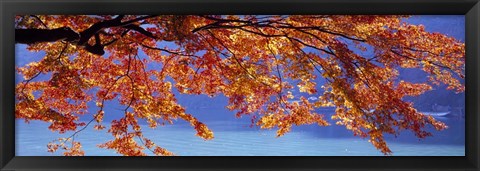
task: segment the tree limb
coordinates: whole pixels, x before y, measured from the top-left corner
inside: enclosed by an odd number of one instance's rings
[[[114,27],[122,27],[129,30],[134,30],[150,38],[157,39],[152,33],[147,31],[139,26],[134,24],[135,22],[154,17],[157,15],[150,15],[136,18],[128,21],[122,22],[122,19],[126,16],[122,15],[119,15],[113,19],[99,22],[96,23],[79,33],[75,32],[75,31],[68,27],[64,27],[53,29],[15,29],[15,42],[23,44],[33,44],[35,43],[46,42],[67,41],[80,46],[84,46],[85,50],[86,50],[94,54],[101,55],[105,54],[104,47],[114,42],[110,41],[109,43],[102,45],[100,39],[99,34],[105,34],[104,29]],[[95,38],[95,45],[89,45],[88,42],[93,35]]]

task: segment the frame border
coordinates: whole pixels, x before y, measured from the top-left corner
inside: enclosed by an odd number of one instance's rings
[[[0,51],[1,55],[0,64],[0,107],[1,111],[0,122],[0,170],[51,170],[55,169],[64,170],[70,169],[75,170],[187,170],[298,170],[405,170],[480,170],[479,143],[480,117],[476,114],[480,111],[478,86],[480,80],[479,67],[480,5],[479,0],[336,0],[276,0],[231,0],[227,2],[220,0],[206,0],[202,1],[188,0],[105,0],[101,1],[89,0],[72,0],[68,1],[54,0],[2,0],[0,4],[1,15],[0,20],[2,27],[0,31]],[[14,43],[14,16],[18,14],[129,14],[240,14],[348,14],[458,14],[465,15],[466,23],[466,109],[466,157],[352,157],[348,156],[340,157],[213,157],[167,157],[163,158],[151,157],[33,157],[15,156],[14,77],[15,50]]]

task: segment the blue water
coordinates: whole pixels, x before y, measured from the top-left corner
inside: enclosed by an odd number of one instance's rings
[[[379,156],[383,155],[366,140],[355,136],[343,127],[334,125],[326,127],[321,127],[313,125],[297,127],[285,135],[277,138],[274,130],[263,130],[254,127],[250,128],[247,118],[223,121],[216,120],[204,121],[214,132],[215,139],[207,141],[195,136],[195,130],[183,122],[151,129],[144,125],[144,135],[150,138],[157,144],[181,156]],[[449,129],[442,131],[433,131],[434,136],[421,140],[417,139],[410,132],[404,132],[397,138],[387,136],[387,142],[392,151],[394,156],[465,156],[465,150],[464,119],[450,118],[440,119],[449,125]],[[68,137],[71,133],[62,134],[54,133],[47,129],[48,123],[34,121],[27,125],[21,119],[16,121],[16,156],[53,156],[62,155],[61,150],[54,153],[47,152],[47,143],[61,137]],[[74,138],[81,142],[87,156],[115,156],[119,155],[112,150],[102,149],[95,146],[114,138],[105,130],[99,131],[94,129],[90,126]],[[195,110],[199,113],[212,113],[212,110]],[[147,154],[151,155],[148,150],[144,150]]]

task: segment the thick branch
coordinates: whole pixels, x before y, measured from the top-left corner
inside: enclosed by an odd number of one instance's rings
[[[67,41],[71,41],[78,40],[80,37],[79,33],[78,33],[74,31],[68,27],[60,27],[62,28],[50,29],[16,29],[15,32],[15,41],[16,43],[27,44],[32,44],[42,42],[46,42]]]
[[[132,23],[142,20],[154,17],[157,15],[152,15],[140,17],[130,20],[122,22],[124,15],[118,15],[116,18],[95,23],[93,25],[79,33],[75,32],[71,28],[67,27],[63,27],[55,29],[15,29],[15,39],[16,43],[27,44],[31,44],[43,42],[48,42],[65,41],[70,42],[77,45],[84,46],[86,50],[94,54],[100,55],[104,55],[104,46],[111,44],[112,42],[102,45],[99,35],[100,33],[104,34],[104,29],[114,27],[122,27],[129,30],[134,30],[150,38],[157,39],[153,34],[138,26]],[[95,45],[88,45],[88,40],[95,35]]]

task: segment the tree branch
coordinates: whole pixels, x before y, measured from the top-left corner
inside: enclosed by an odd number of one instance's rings
[[[104,55],[104,46],[109,45],[115,41],[110,41],[109,43],[102,45],[100,39],[99,34],[105,34],[104,29],[114,27],[122,27],[130,30],[134,30],[150,38],[157,39],[153,34],[138,26],[133,23],[150,18],[158,16],[156,15],[150,15],[136,18],[128,21],[122,22],[122,19],[126,16],[122,15],[119,15],[113,19],[99,22],[94,24],[88,28],[78,33],[74,31],[68,27],[64,27],[53,29],[15,29],[15,42],[23,44],[33,44],[35,43],[46,42],[67,41],[80,46],[84,46],[85,50],[86,50],[94,54],[100,55]],[[89,45],[88,40],[93,36],[95,36],[95,45]]]
[[[49,42],[64,41],[62,40],[69,41],[79,40],[80,36],[79,34],[68,27],[59,27],[61,28],[51,29],[15,29],[15,43],[28,44],[32,44],[42,42]]]

